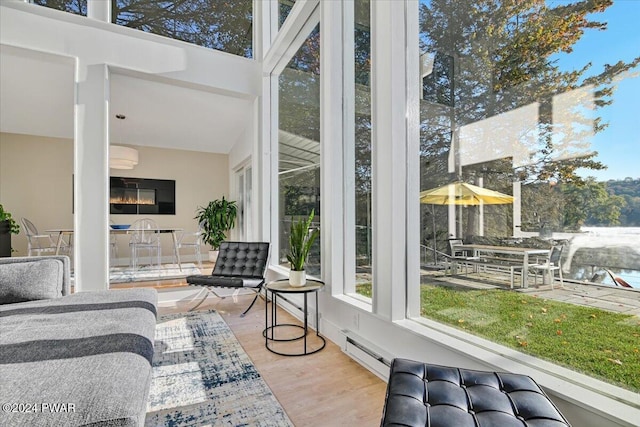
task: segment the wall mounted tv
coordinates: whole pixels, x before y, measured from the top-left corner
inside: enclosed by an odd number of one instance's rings
[[[142,178],[116,177],[110,177],[110,214],[146,214],[175,215],[175,180],[148,179]]]

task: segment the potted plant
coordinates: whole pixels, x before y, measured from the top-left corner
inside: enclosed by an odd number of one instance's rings
[[[0,257],[10,257],[12,252],[11,243],[11,234],[19,234],[20,228],[16,221],[13,219],[11,213],[5,211],[1,203],[0,205]]]
[[[319,234],[319,229],[311,230],[311,223],[314,217],[314,210],[312,210],[309,216],[306,220],[301,220],[297,222],[292,221],[289,239],[289,251],[287,258],[291,266],[291,270],[289,276],[289,282],[292,287],[300,287],[306,285],[306,277],[305,266],[309,255],[310,249],[315,240]]]
[[[203,241],[213,248],[209,252],[209,261],[215,262],[218,255],[218,249],[220,245],[226,238],[226,233],[235,226],[235,220],[237,216],[237,206],[235,201],[226,200],[223,195],[221,200],[219,199],[211,201],[206,207],[198,207],[195,218],[199,223],[202,229]]]

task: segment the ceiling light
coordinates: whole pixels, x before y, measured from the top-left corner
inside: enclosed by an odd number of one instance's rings
[[[113,169],[133,169],[138,163],[138,151],[135,149],[130,147],[118,145],[110,145],[109,154],[109,166]],[[122,122],[127,117],[123,114],[116,114],[115,117]]]
[[[129,147],[117,145],[110,145],[109,152],[109,164],[110,168],[115,169],[133,169],[138,163],[138,152],[136,149]]]

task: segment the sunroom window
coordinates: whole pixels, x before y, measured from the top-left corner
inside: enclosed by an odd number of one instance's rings
[[[112,4],[111,14],[113,23],[120,25],[218,50],[248,58],[252,58],[252,39],[253,35],[252,18],[252,0],[238,0],[230,1],[208,0],[157,1],[147,0],[114,0]]]
[[[306,219],[314,211],[312,227],[319,228],[321,215],[320,194],[320,32],[317,25],[279,76],[278,111],[279,123],[278,138],[279,230],[279,263],[289,269],[286,255],[289,249],[289,235],[292,222]],[[308,275],[319,277],[321,272],[320,239],[316,239],[311,249],[306,271]]]
[[[640,181],[635,154],[640,147],[638,120],[640,89],[638,47],[640,40],[633,17],[640,13],[640,3],[619,0],[604,8],[588,2],[569,4],[563,1],[478,2],[473,0],[450,2],[421,0],[419,17],[420,59],[420,200],[409,201],[420,205],[420,315],[631,390],[640,391],[640,341],[640,220]],[[553,246],[560,250],[561,283],[558,268],[547,269]],[[469,184],[479,187],[474,195],[467,194]]]
[[[348,131],[345,140],[345,191],[347,198],[345,213],[348,235],[352,238],[346,239],[345,246],[348,253],[347,259],[351,264],[346,266],[346,274],[345,293],[355,294],[370,302],[373,294],[372,257],[372,190],[371,183],[372,175],[371,152],[372,129],[371,110],[371,5],[369,0],[357,0],[352,3],[345,3],[345,16],[352,17],[348,32],[353,36],[346,39],[345,72],[350,80],[345,86],[345,103],[353,100],[352,115],[346,118]]]
[[[31,0],[28,2],[38,5],[67,12],[79,15],[87,16],[87,0]]]
[[[295,0],[278,0],[279,13],[278,16],[278,28],[281,27],[291,11],[295,3]]]

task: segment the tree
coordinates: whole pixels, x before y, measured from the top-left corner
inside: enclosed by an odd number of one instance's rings
[[[113,23],[147,32],[246,57],[252,58],[252,0],[111,0],[111,14]],[[36,4],[81,15],[87,15],[87,0],[33,0]]]
[[[606,30],[606,24],[590,18],[610,6],[613,0],[590,0],[549,4],[543,0],[431,0],[420,5],[420,51],[434,56],[432,72],[423,81],[421,152],[423,166],[421,180],[422,188],[435,188],[434,176],[445,182],[456,178],[471,181],[482,177],[487,187],[500,191],[515,181],[534,185],[551,182],[580,185],[585,184],[584,178],[577,173],[579,169],[605,169],[590,149],[589,136],[607,126],[598,115],[599,110],[611,104],[615,86],[615,78],[637,67],[640,62],[640,56],[627,63],[620,61],[595,73],[589,62],[574,70],[560,69],[556,55],[570,52],[586,30]],[[495,145],[492,160],[482,155],[488,151],[487,140],[507,135],[530,155],[517,160],[514,146]],[[554,122],[553,100],[559,94],[571,96],[574,107],[563,121]],[[528,125],[520,122],[516,137],[513,122],[509,120],[494,120],[525,108],[531,110],[537,119]],[[468,162],[461,167],[458,158],[467,152],[485,159],[475,164]],[[546,193],[531,192],[527,204],[544,205]],[[468,232],[472,230],[473,209],[469,209]],[[474,129],[466,133],[463,140],[459,139],[461,129]],[[458,166],[455,171],[449,166],[454,158]],[[557,215],[559,225],[564,224],[563,215]],[[527,222],[537,222],[540,218],[527,218]],[[531,216],[531,211],[523,210],[523,214]],[[578,223],[572,219],[567,225]]]
[[[33,0],[32,2],[35,4],[71,13],[82,15],[87,15],[87,0]]]
[[[163,0],[156,1],[142,0],[111,0],[112,8],[112,21],[116,24],[188,42],[202,46],[248,57],[252,57],[252,0]]]
[[[626,204],[623,197],[609,194],[605,183],[595,181],[595,178],[589,177],[583,183],[577,184],[568,184],[561,187],[565,202],[564,211],[564,226],[570,229],[577,230],[583,225],[598,225],[607,226],[618,225],[621,210]]]

